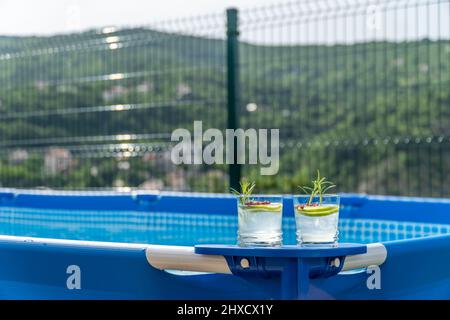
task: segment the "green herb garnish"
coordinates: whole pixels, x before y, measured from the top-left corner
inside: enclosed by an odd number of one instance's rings
[[[307,194],[311,194],[310,195],[307,205],[311,205],[312,201],[313,200],[315,196],[319,196],[319,204],[322,204],[323,200],[323,195],[329,190],[337,186],[331,182],[326,180],[326,177],[322,177],[320,176],[320,172],[321,171],[317,170],[317,177],[316,179],[312,181],[313,186],[312,187],[306,186],[299,186],[299,188]]]
[[[249,199],[252,194],[256,184],[255,183],[254,181],[250,182],[248,180],[244,179],[240,182],[240,184],[241,192],[240,192],[233,188],[230,188],[231,193],[235,195],[240,197],[240,204],[243,205],[248,202]]]

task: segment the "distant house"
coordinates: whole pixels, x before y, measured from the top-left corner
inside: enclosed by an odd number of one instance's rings
[[[72,167],[73,163],[73,158],[71,153],[68,149],[62,148],[53,148],[49,148],[45,154],[44,162],[45,166],[45,171],[49,174],[55,175],[59,173],[68,171]]]
[[[164,184],[162,180],[158,179],[150,179],[146,181],[139,186],[139,189],[146,190],[161,190],[164,188]]]
[[[125,181],[121,180],[123,179],[117,178],[118,179],[114,180],[113,185],[115,188],[124,188],[125,186]]]
[[[177,85],[176,92],[177,99],[182,99],[190,97],[192,93],[192,89],[191,88],[188,84],[184,83],[180,83]]]
[[[208,178],[211,179],[217,179],[219,180],[226,179],[226,175],[224,171],[220,170],[218,170],[212,169],[214,170],[209,170],[207,173]]]
[[[136,91],[139,93],[147,93],[153,91],[153,83],[152,83],[148,81],[144,81],[144,82],[136,86]]]
[[[429,69],[429,65],[425,63],[423,63],[419,65],[419,69],[421,73],[428,73]]]
[[[91,176],[95,177],[98,176],[99,172],[99,170],[97,166],[93,166],[90,168],[90,172]]]
[[[126,94],[127,94],[128,90],[127,88],[121,85],[117,85],[105,90],[104,90],[102,94],[103,100],[107,102],[121,97]]]
[[[24,162],[29,159],[29,154],[27,150],[21,149],[17,149],[10,153],[8,158],[11,165],[18,165]]]
[[[174,166],[171,161],[171,152],[170,150],[166,150],[164,151],[154,152],[150,152],[143,155],[142,157],[142,161],[145,162],[149,162],[153,163],[153,168],[159,172],[167,172],[167,170],[172,170],[170,169]]]
[[[64,93],[78,93],[78,88],[76,86],[68,85],[61,85],[57,86],[57,92]]]
[[[130,163],[131,162],[125,161],[120,161],[117,163],[117,167],[119,170],[123,170],[125,171],[129,170],[131,166]]]
[[[145,153],[142,157],[142,161],[145,162],[150,162],[154,161],[158,159],[158,154],[156,153]]]
[[[48,85],[48,83],[42,80],[39,80],[35,82],[35,87],[39,90],[41,91],[42,90],[46,89]]]
[[[398,67],[400,67],[404,65],[404,59],[402,58],[397,58],[393,60],[393,64]]]
[[[167,183],[171,190],[176,191],[181,191],[186,189],[187,187],[186,175],[184,171],[182,170],[177,169],[175,170],[170,172],[166,175],[166,179]]]

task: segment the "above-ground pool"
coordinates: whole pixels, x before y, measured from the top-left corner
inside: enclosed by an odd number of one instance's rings
[[[297,250],[293,245],[289,252],[280,249],[264,250],[227,251],[229,247],[193,246],[210,244],[231,245],[236,243],[237,221],[236,198],[226,195],[166,193],[156,194],[139,193],[26,191],[3,189],[0,194],[0,298],[7,299],[288,299],[298,298],[331,299],[450,299],[450,269],[445,266],[450,260],[450,200],[353,195],[342,195],[339,229],[339,243],[363,244],[359,246],[328,248],[326,252]],[[292,198],[286,196],[284,200],[283,222],[284,244],[295,245],[295,222],[293,216]]]

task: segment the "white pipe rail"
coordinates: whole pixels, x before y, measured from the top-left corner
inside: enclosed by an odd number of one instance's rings
[[[178,246],[151,245],[146,248],[146,256],[149,264],[155,268],[162,270],[171,270],[190,271],[214,273],[230,274],[232,273],[224,257],[219,255],[206,255],[196,254],[194,247]]]
[[[341,271],[345,271],[364,268],[375,265],[378,266],[382,265],[386,261],[387,255],[387,251],[384,245],[380,243],[373,243],[367,245],[367,252],[364,254],[355,255],[347,256],[344,262],[344,265]]]

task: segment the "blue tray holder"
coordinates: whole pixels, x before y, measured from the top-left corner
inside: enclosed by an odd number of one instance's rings
[[[261,277],[265,278],[272,277],[278,277],[280,282],[281,296],[282,299],[306,299],[308,295],[310,279],[330,277],[339,273],[342,269],[345,259],[349,255],[363,254],[367,252],[367,246],[359,244],[351,244],[343,243],[333,247],[320,246],[308,247],[291,246],[271,247],[243,247],[227,245],[199,245],[195,246],[195,253],[207,255],[219,255],[224,256],[232,273],[237,276],[244,278],[250,278]]]

